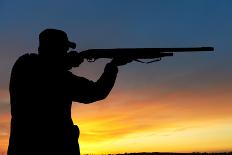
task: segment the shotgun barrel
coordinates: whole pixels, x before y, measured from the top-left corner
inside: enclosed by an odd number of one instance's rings
[[[88,60],[95,60],[101,58],[111,58],[109,59],[116,58],[126,58],[135,60],[142,59],[155,59],[164,57],[169,56],[173,56],[173,53],[176,52],[195,52],[210,51],[214,51],[214,48],[212,47],[183,47],[179,48],[122,48],[102,49],[90,49],[83,51],[81,51],[79,56],[80,56]]]

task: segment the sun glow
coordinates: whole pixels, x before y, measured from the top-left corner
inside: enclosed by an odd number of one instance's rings
[[[73,115],[74,123],[78,125],[81,131],[80,138],[79,140],[82,153],[114,153],[137,152],[144,152],[145,149],[148,152],[183,152],[210,151],[231,151],[232,147],[232,126],[230,122],[232,121],[230,100],[229,93],[224,93],[223,95],[212,98],[210,95],[197,99],[197,97],[191,94],[175,92],[164,99],[160,99],[156,101],[152,100],[152,96],[143,98],[136,98],[136,93],[134,97],[125,95],[117,94],[111,96],[107,99],[98,103],[87,105],[78,104],[73,106]]]

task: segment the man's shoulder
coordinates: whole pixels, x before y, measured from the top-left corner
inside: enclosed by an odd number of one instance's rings
[[[24,62],[33,61],[37,59],[38,59],[38,54],[34,53],[28,53],[24,54],[17,59],[16,62],[16,63],[19,62]]]
[[[38,58],[38,54],[34,53],[25,53],[27,54],[23,54],[23,55],[19,57],[17,61],[24,61],[33,59],[37,59]]]
[[[16,61],[14,65],[14,69],[16,67],[18,68],[19,66],[19,68],[27,66],[28,67],[29,67],[37,62],[38,58],[38,54],[34,53],[27,53],[19,57]]]

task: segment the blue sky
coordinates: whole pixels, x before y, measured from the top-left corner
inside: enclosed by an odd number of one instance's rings
[[[137,47],[163,47],[214,46],[216,53],[184,54],[177,54],[176,57],[166,59],[165,61],[148,65],[133,63],[125,67],[126,73],[126,77],[131,78],[130,75],[135,70],[139,70],[141,75],[154,76],[153,72],[156,72],[168,69],[168,72],[178,73],[184,70],[193,70],[200,67],[209,68],[212,66],[220,66],[214,68],[222,74],[231,74],[226,71],[222,73],[223,67],[227,68],[230,64],[231,52],[230,40],[232,33],[231,8],[232,2],[228,0],[224,0],[219,2],[215,0],[207,0],[203,1],[199,0],[190,1],[178,0],[174,1],[168,0],[156,1],[150,0],[140,1],[142,0],[112,1],[114,0],[107,1],[103,0],[93,1],[94,0],[76,1],[72,0],[66,1],[47,1],[43,0],[37,1],[7,1],[1,0],[0,15],[1,19],[0,40],[1,77],[0,86],[6,88],[6,84],[9,77],[11,67],[18,56],[28,52],[37,52],[38,40],[38,34],[44,29],[50,27],[61,29],[68,33],[70,40],[77,42],[78,50],[93,48]],[[87,63],[80,72],[88,75],[93,71],[96,79],[103,66],[97,62],[94,67]]]

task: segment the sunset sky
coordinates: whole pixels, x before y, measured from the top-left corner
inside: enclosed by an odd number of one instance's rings
[[[0,151],[6,151],[8,145],[10,121],[10,108],[8,88],[11,68],[18,57],[26,53],[36,53],[38,46],[38,34],[46,28],[55,28],[64,30],[72,41],[76,42],[78,51],[93,48],[153,47],[177,47],[210,46],[215,47],[215,52],[189,53],[178,53],[171,57],[165,58],[161,61],[150,64],[145,64],[134,62],[120,67],[115,86],[109,96],[105,100],[87,105],[73,102],[72,111],[73,122],[78,125],[81,131],[79,143],[81,148],[81,153],[113,153],[136,152],[197,152],[232,151],[232,41],[232,0],[114,0],[41,0],[37,1],[21,0],[0,0],[0,137]],[[85,62],[78,68],[72,69],[73,73],[79,76],[83,76],[95,82],[103,72],[105,64],[111,60],[105,59],[100,59],[93,63]]]

